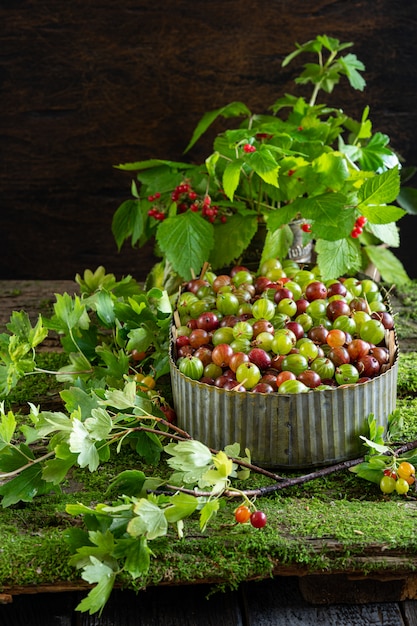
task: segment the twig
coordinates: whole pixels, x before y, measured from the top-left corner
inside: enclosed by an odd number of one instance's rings
[[[263,487],[251,490],[233,491],[235,490],[224,490],[223,495],[230,498],[239,497],[243,494],[248,497],[261,497],[286,488],[297,485],[306,483],[317,478],[323,477],[336,472],[348,469],[363,462],[365,458],[362,457],[345,461],[319,469],[311,473],[291,478],[285,478],[279,477],[279,482]],[[198,497],[209,497],[211,492],[200,492],[193,490],[167,485],[167,489],[171,492],[180,491]],[[417,448],[417,440],[414,440],[398,447],[394,452],[396,456]],[[259,473],[263,473],[262,468],[258,468],[254,466],[254,471],[261,470]],[[158,489],[156,493],[166,493],[166,491]],[[235,461],[240,464],[240,460]]]

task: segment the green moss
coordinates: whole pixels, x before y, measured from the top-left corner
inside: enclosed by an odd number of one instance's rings
[[[384,497],[375,485],[344,471],[284,490],[258,500],[257,505],[268,515],[268,525],[259,532],[248,525],[233,525],[234,502],[227,502],[204,535],[195,520],[186,520],[185,539],[179,539],[172,529],[168,536],[153,541],[151,546],[155,555],[148,575],[134,582],[122,575],[119,583],[135,589],[162,583],[184,583],[214,580],[233,588],[246,579],[271,576],[282,565],[302,567],[310,571],[390,571],[397,566],[413,572],[415,568],[417,547],[415,532],[417,517],[416,497],[413,492],[406,498],[395,495]],[[66,529],[81,522],[65,514],[66,503],[81,501],[88,506],[111,499],[106,494],[110,481],[126,467],[141,469],[148,475],[167,475],[169,469],[162,463],[156,468],[144,466],[133,452],[126,448],[93,473],[78,468],[73,470],[60,491],[38,498],[34,502],[0,510],[0,586],[29,585],[78,580],[79,573],[68,565],[69,549],[63,538]],[[417,353],[400,354],[398,390],[398,407],[404,419],[404,435],[407,440],[417,439],[417,375]],[[24,378],[21,390],[8,399],[8,403],[36,402],[35,396],[58,394],[59,388],[54,377],[43,375]],[[56,370],[65,360],[65,355],[45,354],[42,358],[42,367]],[[259,487],[271,482],[263,476],[253,475],[247,483],[239,483],[242,489]]]
[[[8,408],[19,406],[26,406],[29,401],[36,405],[40,402],[44,404],[49,399],[59,400],[58,396],[59,392],[63,387],[62,383],[59,383],[53,374],[40,373],[36,372],[25,376],[4,400],[5,407]],[[59,368],[68,363],[68,358],[65,353],[57,352],[42,352],[37,355],[36,361],[39,368],[52,372],[56,372]]]

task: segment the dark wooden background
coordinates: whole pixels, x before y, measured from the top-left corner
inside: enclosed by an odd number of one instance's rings
[[[341,86],[327,102],[343,106],[350,115],[360,115],[364,105],[370,104],[374,128],[390,135],[392,143],[410,165],[417,164],[417,22],[415,2],[384,0],[255,0],[126,0],[120,3],[109,0],[2,0],[0,4],[0,48],[1,234],[0,278],[72,279],[76,273],[102,264],[119,277],[128,273],[142,279],[152,263],[151,247],[138,251],[126,245],[118,255],[111,231],[111,219],[118,204],[129,196],[130,176],[114,169],[113,164],[155,157],[180,159],[196,123],[205,111],[239,99],[260,113],[285,91],[295,91],[293,79],[300,69],[296,61],[283,71],[280,63],[295,45],[323,33],[356,44],[352,51],[366,64],[367,88],[362,94]],[[407,217],[400,223],[403,244],[398,254],[413,277],[417,277],[417,262],[414,254],[416,219]],[[210,148],[212,136],[208,135],[190,155],[195,159],[204,158]]]

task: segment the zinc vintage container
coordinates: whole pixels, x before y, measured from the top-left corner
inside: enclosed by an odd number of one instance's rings
[[[390,331],[391,366],[383,373],[365,383],[297,394],[264,394],[221,389],[191,379],[183,375],[176,366],[172,342],[170,367],[174,405],[177,415],[177,424],[194,438],[217,450],[236,442],[241,443],[241,452],[249,448],[253,462],[262,467],[271,468],[303,469],[328,465],[361,456],[365,451],[360,435],[368,436],[368,415],[373,414],[377,422],[386,428],[388,416],[394,411],[396,404],[398,365],[398,348],[394,332]]]

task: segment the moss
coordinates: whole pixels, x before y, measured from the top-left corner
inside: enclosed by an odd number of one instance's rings
[[[33,373],[25,376],[4,400],[6,408],[15,407],[26,407],[29,401],[36,405],[41,402],[44,406],[47,401],[55,398],[55,403],[58,399],[59,391],[63,389],[63,384],[58,382],[55,376],[51,374],[41,373]],[[46,370],[50,372],[54,372],[64,365],[68,363],[68,358],[65,353],[57,352],[42,352],[37,355],[36,361],[39,368]]]
[[[415,569],[417,546],[415,535],[417,512],[416,497],[413,493],[406,498],[395,495],[384,497],[376,486],[346,471],[317,479],[258,500],[257,505],[268,515],[268,525],[260,531],[233,523],[234,502],[227,503],[203,535],[196,520],[186,520],[186,537],[180,540],[171,529],[168,536],[153,541],[151,546],[155,555],[148,575],[134,582],[122,574],[119,584],[136,589],[163,583],[184,583],[215,580],[234,589],[243,580],[269,577],[280,567],[301,568],[311,571],[381,571],[401,567],[410,571]],[[142,464],[133,452],[125,448],[93,473],[78,468],[73,470],[60,490],[37,499],[33,502],[0,510],[0,586],[27,585],[78,580],[79,573],[68,565],[69,551],[63,539],[64,530],[81,522],[65,514],[66,503],[80,501],[87,505],[105,501],[111,498],[106,492],[111,480],[126,467],[141,469],[148,475],[167,475],[169,468],[162,462],[157,469]],[[414,375],[417,353],[400,355],[398,408],[404,419],[404,435],[407,440],[417,439],[417,381]],[[26,377],[21,386],[26,390],[21,397],[15,394],[9,400],[12,405],[17,398],[34,401],[34,394],[59,393],[54,377],[43,376],[44,387],[40,385],[41,376]],[[63,355],[44,354],[42,368],[57,369],[62,363]],[[255,488],[270,483],[264,476],[253,475],[248,483],[239,483],[241,488]]]

